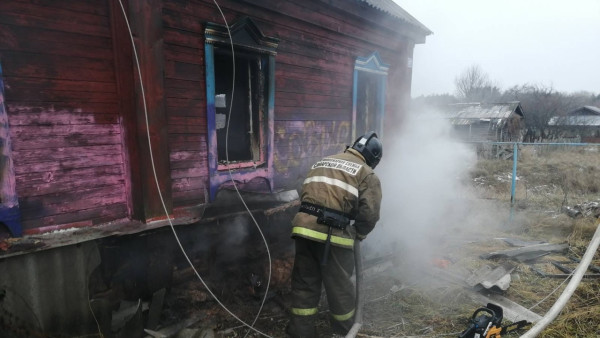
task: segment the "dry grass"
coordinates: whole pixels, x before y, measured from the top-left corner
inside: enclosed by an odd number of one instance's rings
[[[516,205],[522,227],[518,235],[526,239],[543,239],[549,242],[568,242],[570,247],[568,255],[579,258],[583,255],[592,236],[598,225],[598,219],[592,216],[583,216],[579,218],[571,218],[562,212],[564,207],[570,207],[585,202],[600,201],[600,147],[585,148],[545,146],[525,146],[520,149],[520,156],[517,168]],[[600,335],[600,279],[584,279],[559,317],[539,337],[595,337]],[[528,265],[520,264],[513,275],[518,276],[511,284],[505,296],[538,313],[543,314],[552,306],[566,285],[563,279],[549,278],[542,277],[532,272]],[[502,201],[510,201],[511,180],[505,179],[512,173],[512,160],[481,160],[471,172],[471,176],[482,195]],[[537,267],[548,273],[563,273],[548,263],[543,263]],[[544,261],[552,259],[564,260],[564,255],[557,257],[547,256]],[[600,257],[597,253],[592,264],[599,265]]]

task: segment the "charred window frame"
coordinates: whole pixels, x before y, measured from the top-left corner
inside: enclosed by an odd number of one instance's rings
[[[228,31],[226,26],[207,22],[205,30],[205,56],[206,78],[208,142],[208,159],[210,186],[209,192],[211,202],[215,197],[220,185],[231,179],[242,182],[246,182],[259,176],[265,179],[271,192],[273,188],[273,154],[275,57],[278,40],[274,38],[265,36],[251,19],[245,17],[232,24]],[[235,54],[235,73],[232,61]]]
[[[365,132],[373,130],[377,132],[379,137],[383,138],[383,126],[385,107],[386,86],[389,66],[382,61],[377,51],[366,57],[358,57],[355,62],[354,73],[353,96],[352,129],[352,141]]]
[[[265,99],[269,95],[265,83],[268,79],[268,57],[264,55],[249,53],[240,50],[235,53],[235,85],[232,89],[233,77],[232,53],[230,49],[214,46],[215,98],[215,112],[217,140],[217,154],[218,170],[243,167],[259,167],[265,164],[265,130],[264,125],[266,108]],[[231,100],[232,91],[235,97]]]

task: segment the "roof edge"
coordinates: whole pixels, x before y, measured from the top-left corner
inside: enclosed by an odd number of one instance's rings
[[[371,7],[383,12],[389,15],[407,23],[423,32],[426,37],[434,33],[422,23],[411,15],[405,10],[397,3],[393,0],[357,0],[367,4]]]

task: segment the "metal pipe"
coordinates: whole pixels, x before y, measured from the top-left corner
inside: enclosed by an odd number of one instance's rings
[[[516,141],[513,145],[513,166],[512,170],[511,191],[511,206],[513,205],[515,201],[516,185],[517,163],[518,155],[518,149]]]
[[[600,223],[599,223],[593,237],[588,246],[584,255],[575,271],[571,280],[561,295],[555,303],[542,319],[538,322],[527,332],[520,338],[531,338],[535,337],[543,331],[560,313],[580,283],[584,275],[600,244]]]
[[[516,141],[513,145],[513,166],[512,170],[511,187],[511,197],[510,218],[509,217],[511,223],[512,223],[514,216],[514,206],[516,199],[516,183],[517,171],[518,151],[518,147]]]

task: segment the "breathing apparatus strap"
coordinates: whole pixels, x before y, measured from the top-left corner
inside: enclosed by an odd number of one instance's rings
[[[323,266],[327,265],[328,256],[330,248],[331,238],[333,228],[344,230],[350,223],[351,219],[351,215],[332,209],[306,202],[301,202],[300,211],[317,217],[317,223],[329,226],[328,227],[328,232],[321,264]]]

